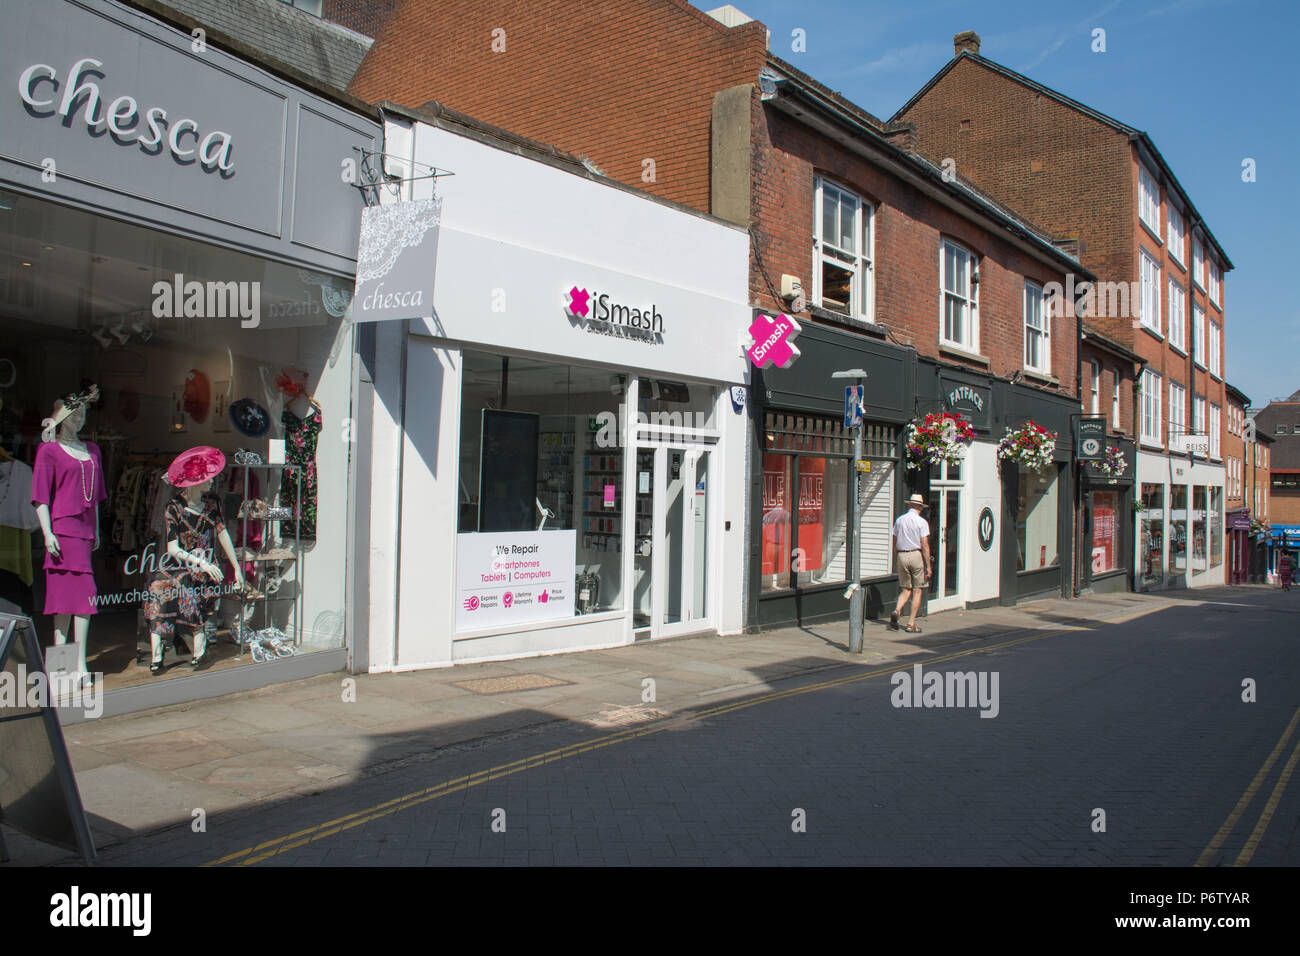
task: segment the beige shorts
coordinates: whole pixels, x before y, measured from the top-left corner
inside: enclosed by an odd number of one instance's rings
[[[901,589],[922,588],[926,587],[925,563],[922,553],[918,551],[898,553],[898,566],[899,584]]]

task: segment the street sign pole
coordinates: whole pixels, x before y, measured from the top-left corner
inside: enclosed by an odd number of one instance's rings
[[[846,388],[846,427],[851,421],[854,434],[854,450],[851,487],[852,491],[852,531],[847,537],[851,545],[850,582],[847,594],[850,600],[849,615],[849,651],[859,655],[863,649],[863,596],[860,584],[860,566],[861,489],[862,473],[858,466],[862,453],[862,402],[864,398],[864,382],[867,374],[863,369],[855,368],[850,370],[833,372],[832,378],[850,378],[856,381],[853,399]]]

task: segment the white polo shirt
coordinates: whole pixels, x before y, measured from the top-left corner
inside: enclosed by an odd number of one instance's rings
[[[907,512],[900,516],[894,523],[892,533],[896,541],[896,546],[899,551],[909,551],[922,550],[922,542],[929,534],[929,523],[916,511],[909,507]]]

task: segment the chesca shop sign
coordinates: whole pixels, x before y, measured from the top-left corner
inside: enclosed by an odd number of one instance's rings
[[[119,143],[137,145],[145,154],[156,155],[165,148],[181,163],[197,163],[207,169],[229,173],[234,168],[232,136],[221,130],[204,131],[196,120],[185,116],[169,116],[167,110],[159,106],[145,106],[127,92],[110,99],[109,94],[101,92],[99,81],[108,79],[103,61],[92,57],[77,59],[62,75],[52,64],[32,63],[19,73],[17,92],[30,114],[41,119],[59,117],[66,127],[79,120],[96,136],[106,131]]]

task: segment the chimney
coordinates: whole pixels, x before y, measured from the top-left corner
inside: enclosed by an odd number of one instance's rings
[[[954,47],[954,56],[959,55],[964,50],[969,50],[974,54],[979,54],[980,48],[980,38],[978,34],[969,30],[956,34],[953,39]]]

